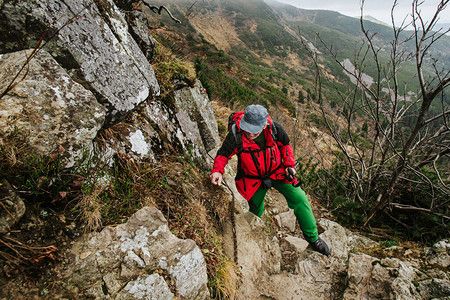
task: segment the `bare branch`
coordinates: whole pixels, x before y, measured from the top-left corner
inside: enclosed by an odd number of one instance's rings
[[[339,97],[344,111],[345,125],[341,125],[343,120],[339,117],[334,117],[325,104],[326,99],[322,99],[322,73],[326,75],[323,65],[319,64],[318,54],[305,47],[310,54],[313,62],[316,80],[316,93],[319,97],[319,108],[326,127],[340,150],[341,162],[345,162],[346,173],[341,175],[351,193],[349,201],[357,200],[362,203],[370,203],[372,207],[364,226],[368,224],[375,214],[391,204],[396,197],[405,190],[410,188],[430,196],[430,208],[439,207],[446,197],[450,196],[448,185],[448,175],[442,170],[450,151],[448,135],[450,131],[447,120],[450,115],[443,91],[450,86],[450,71],[440,70],[437,59],[430,59],[435,72],[433,77],[425,77],[423,72],[428,66],[430,54],[437,42],[443,35],[433,29],[443,8],[450,0],[442,1],[431,21],[427,22],[421,15],[419,0],[413,0],[411,25],[415,28],[412,35],[405,34],[405,29],[409,25],[406,18],[401,22],[400,28],[395,25],[394,11],[399,2],[395,0],[391,12],[393,35],[389,51],[389,60],[386,65],[383,57],[387,51],[378,46],[378,37],[376,32],[369,32],[365,26],[363,18],[363,9],[365,0],[361,0],[360,25],[364,40],[355,51],[354,61],[350,64],[346,59],[342,62],[335,50],[316,34],[325,54],[341,67],[354,84],[346,94],[335,85],[335,94]],[[414,61],[419,90],[418,94],[412,92],[398,77],[404,64]],[[354,118],[362,111],[372,128],[366,141],[362,141],[353,134],[355,125]],[[363,79],[364,67],[369,59],[373,65],[372,74],[375,82],[368,84]],[[440,96],[441,109],[437,112],[432,104]],[[408,50],[411,40],[414,40],[412,52]],[[408,199],[412,202],[414,208],[414,199]]]
[[[425,212],[445,219],[450,220],[450,216],[445,215],[434,211],[433,210],[419,207],[415,207],[410,205],[406,205],[398,203],[391,203],[391,205],[393,208],[402,209],[400,210],[418,211]]]
[[[434,89],[428,92],[426,96],[427,98],[432,100],[448,86],[450,85],[450,77],[448,77],[439,82],[438,86]]]
[[[27,70],[23,75],[19,82],[25,79],[28,73],[29,69],[29,63],[40,50],[47,45],[47,43],[51,40],[65,27],[81,18],[85,17],[85,14],[81,15],[80,16],[81,12],[89,7],[84,7],[80,12],[61,26],[43,43],[49,31],[48,29],[44,32],[30,54],[27,58],[25,62],[11,81],[5,89],[0,95],[0,99],[6,95],[10,91],[18,84],[17,80],[22,72],[26,68]],[[62,16],[56,21],[57,23],[62,17]]]
[[[159,6],[150,5],[144,1],[141,1],[141,3],[142,3],[148,7],[151,10],[155,13],[157,13],[160,15],[161,15],[161,11],[164,9],[168,14],[172,20],[173,20],[177,23],[181,23],[181,21],[175,18],[169,10],[164,6]]]
[[[450,110],[445,112],[444,112],[429,119],[425,121],[424,120],[424,125],[426,125],[442,117],[446,117],[445,116],[450,114]]]

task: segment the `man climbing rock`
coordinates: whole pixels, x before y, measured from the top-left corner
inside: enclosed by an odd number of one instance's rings
[[[212,184],[220,186],[222,182],[224,169],[229,160],[234,154],[238,154],[238,168],[235,180],[238,191],[248,201],[251,212],[260,217],[264,210],[264,198],[269,188],[273,187],[286,197],[289,208],[293,209],[298,222],[306,240],[311,244],[314,250],[328,256],[330,252],[328,245],[319,237],[314,216],[307,196],[301,188],[296,186],[297,180],[295,176],[295,162],[292,148],[288,136],[280,124],[272,120],[266,109],[260,105],[249,105],[244,112],[239,112],[232,115],[229,126],[229,131],[221,147],[218,151],[210,177]]]

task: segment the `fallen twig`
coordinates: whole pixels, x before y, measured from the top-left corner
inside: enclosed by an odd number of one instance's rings
[[[17,220],[6,207],[0,200],[0,204],[7,213],[12,217],[15,222],[17,222]]]

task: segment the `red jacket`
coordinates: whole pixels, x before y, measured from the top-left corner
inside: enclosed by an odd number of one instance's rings
[[[224,169],[230,158],[235,154],[239,154],[239,160],[237,174],[235,179],[237,188],[240,193],[245,199],[250,200],[261,185],[262,179],[268,177],[274,180],[281,180],[285,182],[290,182],[286,179],[285,172],[286,167],[294,167],[295,163],[292,147],[289,144],[289,138],[280,124],[274,121],[268,115],[268,121],[269,125],[264,129],[265,143],[266,149],[261,149],[253,140],[249,140],[244,134],[239,134],[242,136],[243,152],[239,153],[234,134],[230,131],[218,152],[214,161],[214,165],[211,173],[216,172],[224,173]],[[276,144],[272,136],[273,130],[273,126],[276,126]],[[241,133],[240,125],[241,115],[236,124]]]

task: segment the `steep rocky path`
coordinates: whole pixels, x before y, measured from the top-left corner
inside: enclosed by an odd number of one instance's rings
[[[234,193],[236,202],[235,211],[237,240],[238,266],[240,273],[240,282],[236,294],[236,299],[358,299],[362,298],[397,299],[429,299],[429,297],[450,297],[449,263],[450,259],[450,244],[448,240],[425,250],[423,259],[411,256],[412,250],[401,248],[383,249],[384,257],[375,257],[365,254],[381,248],[378,243],[363,236],[349,231],[335,222],[319,217],[319,211],[315,211],[320,235],[330,246],[332,254],[328,257],[313,251],[303,237],[293,214],[289,209],[283,196],[274,190],[269,191],[266,197],[264,213],[260,219],[248,211],[248,204],[235,190],[232,175],[226,174],[225,181]],[[225,227],[225,249],[230,257],[234,257],[233,246],[232,223],[228,222]],[[232,174],[233,162],[227,171]],[[438,268],[432,267],[440,264]]]

